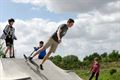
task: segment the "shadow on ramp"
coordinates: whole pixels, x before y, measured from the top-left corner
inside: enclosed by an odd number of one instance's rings
[[[48,78],[44,75],[41,73],[39,69],[34,69],[28,62],[27,64],[30,68],[31,69],[39,76],[40,76],[42,80],[48,80]]]
[[[33,80],[29,77],[27,78],[15,79],[16,80]]]

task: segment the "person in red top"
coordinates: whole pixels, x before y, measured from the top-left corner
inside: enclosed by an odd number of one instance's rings
[[[91,76],[89,79],[89,80],[93,80],[91,79],[95,76],[93,75],[96,75],[96,79],[94,80],[98,80],[100,69],[100,65],[97,57],[95,58],[94,59],[94,64],[93,62],[92,66],[90,70]]]

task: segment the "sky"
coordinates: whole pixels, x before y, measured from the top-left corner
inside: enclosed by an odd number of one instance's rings
[[[66,35],[62,40],[62,42],[58,47],[55,54],[54,52],[51,56],[58,55],[64,56],[69,55],[74,55],[78,56],[81,61],[85,56],[92,54],[93,52],[97,52],[101,54],[105,52],[110,52],[113,50],[119,50],[120,52],[120,1],[118,0],[0,0],[0,36],[2,35],[4,27],[8,24],[7,21],[10,18],[14,18],[15,22],[14,26],[16,30],[16,35],[18,39],[18,40],[14,42],[15,46],[16,56],[22,58],[23,56],[21,55],[25,54],[29,55],[33,50],[33,46],[38,46],[38,42],[42,40],[47,43],[47,41],[50,37],[56,30],[60,24],[64,24],[70,18],[74,18],[75,22],[74,26],[70,29],[68,31]]]

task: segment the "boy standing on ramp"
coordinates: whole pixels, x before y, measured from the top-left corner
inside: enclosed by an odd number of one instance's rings
[[[11,19],[8,20],[8,26],[7,24],[5,28],[4,28],[2,36],[1,35],[0,39],[4,39],[6,44],[6,48],[7,47],[5,51],[5,53],[3,57],[4,58],[6,58],[6,55],[9,50],[9,52],[10,58],[14,58],[14,56],[12,56],[12,52],[15,50],[13,50],[14,46],[13,48],[14,44],[14,40],[18,40],[17,39],[15,35],[15,27],[14,29],[13,25],[15,21],[12,17]],[[13,55],[14,55],[14,54],[13,53]]]
[[[61,41],[62,37],[65,36],[66,33],[69,27],[70,28],[73,26],[74,22],[74,20],[70,18],[67,22],[67,24],[61,24],[56,31],[50,38],[47,42],[43,47],[38,49],[34,54],[33,56],[29,58],[30,62],[33,58],[34,57],[42,51],[50,47],[49,51],[48,52],[44,58],[43,59],[41,64],[40,65],[40,69],[43,70],[44,70],[42,64],[43,66],[43,64],[48,58],[52,52],[55,53],[55,51],[58,45]]]

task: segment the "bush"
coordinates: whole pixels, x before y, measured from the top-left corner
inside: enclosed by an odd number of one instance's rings
[[[3,46],[4,42],[3,44],[1,41],[0,39],[0,58],[4,55],[3,50],[4,50]]]
[[[112,75],[118,71],[115,69],[111,69],[110,71],[110,75]]]

